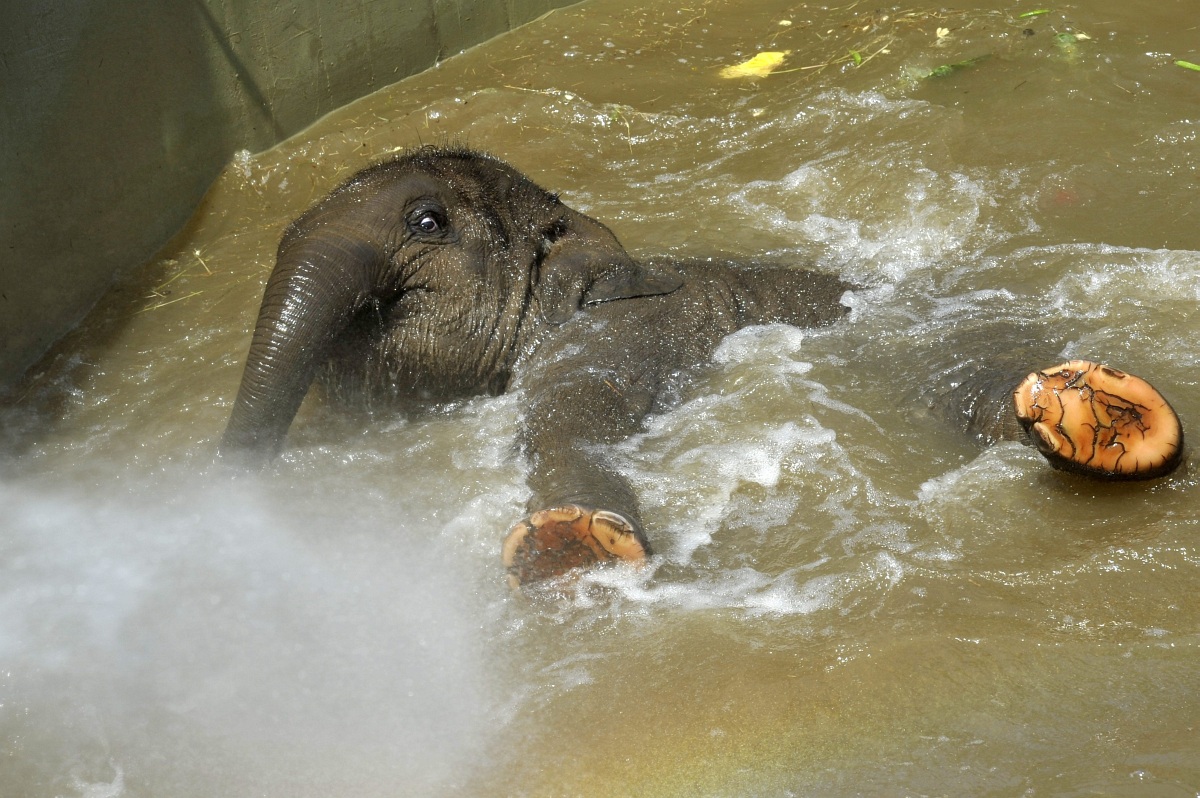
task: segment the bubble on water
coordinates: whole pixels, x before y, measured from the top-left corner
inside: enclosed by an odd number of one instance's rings
[[[231,164],[241,175],[245,179],[249,180],[253,174],[253,169],[252,165],[253,155],[248,149],[242,149],[234,153],[231,160]]]

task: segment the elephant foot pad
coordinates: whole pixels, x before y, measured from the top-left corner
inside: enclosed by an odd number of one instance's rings
[[[1146,479],[1161,476],[1173,470],[1182,460],[1183,433],[1180,421],[1166,399],[1145,380],[1117,369],[1084,360],[1073,360],[1028,375],[1013,394],[1017,418],[1031,435],[1040,452],[1057,468],[1106,479]]]
[[[559,577],[573,569],[610,561],[643,562],[649,553],[649,546],[639,530],[620,514],[603,510],[588,510],[575,504],[537,511],[514,526],[503,543],[502,560],[508,572],[509,583],[514,588]]]

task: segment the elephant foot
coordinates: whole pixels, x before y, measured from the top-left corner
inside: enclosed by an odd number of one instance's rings
[[[622,515],[607,510],[590,510],[574,504],[535,512],[514,526],[503,543],[502,560],[507,570],[509,583],[514,588],[559,577],[573,569],[610,561],[643,562],[650,553],[650,547],[640,530]]]
[[[1178,466],[1182,459],[1183,435],[1180,421],[1166,399],[1145,380],[1109,367],[1085,360],[1073,360],[1028,375],[1013,394],[1016,415],[1040,451],[1054,467],[1102,479],[1135,480],[1163,476]]]

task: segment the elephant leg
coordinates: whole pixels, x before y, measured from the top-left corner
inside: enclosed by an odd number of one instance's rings
[[[1054,467],[1096,478],[1127,480],[1151,479],[1167,474],[1182,462],[1183,434],[1179,419],[1165,397],[1147,381],[1114,368],[1085,360],[1072,360],[1029,373],[1014,390],[1011,398],[1014,413],[1028,438]]]
[[[653,402],[653,392],[630,382],[628,375],[612,369],[573,368],[568,359],[542,375],[526,390],[529,397],[523,427],[523,446],[531,464],[529,514],[512,528],[503,544],[502,558],[513,587],[554,578],[576,568],[609,561],[642,562],[652,552],[642,529],[636,496],[627,481],[604,461],[602,446],[624,439],[636,431]]]
[[[599,304],[558,330],[522,368],[531,381],[523,386],[528,398],[523,442],[532,467],[530,515],[512,530],[502,549],[511,582],[522,584],[552,577],[578,565],[609,560],[641,561],[651,552],[639,518],[637,500],[627,482],[604,461],[602,447],[623,440],[639,430],[643,418],[655,407],[664,386],[675,375],[705,363],[722,338],[745,325],[782,322],[811,326],[832,323],[846,314],[839,300],[848,287],[836,277],[797,269],[756,267],[744,268],[725,262],[670,262],[686,279],[682,287],[667,295]]]
[[[956,364],[940,372],[943,389],[935,389],[933,405],[943,416],[982,441],[1015,440],[1036,448],[1054,468],[1098,479],[1119,480],[1152,479],[1169,473],[1182,462],[1183,434],[1181,423],[1166,398],[1146,380],[1114,368],[1086,360],[1059,361],[1018,347],[995,354],[997,338],[990,337],[992,354],[975,357],[961,356]]]
[[[575,569],[610,561],[643,562],[651,551],[642,531],[629,519],[612,511],[592,509],[589,505],[565,504],[533,513],[514,526],[505,540],[502,552],[502,560],[507,570],[510,586],[514,588],[555,578]]]

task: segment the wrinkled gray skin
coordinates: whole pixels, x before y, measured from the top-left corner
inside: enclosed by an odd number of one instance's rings
[[[615,443],[638,431],[643,418],[654,409],[680,372],[706,362],[717,344],[728,334],[746,325],[779,322],[801,326],[825,325],[842,317],[847,310],[838,301],[849,286],[834,277],[822,273],[779,267],[735,265],[721,262],[648,262],[648,269],[676,268],[685,280],[679,289],[668,294],[602,304],[583,312],[557,330],[524,362],[519,383],[528,393],[524,437],[531,461],[532,509],[572,504],[616,510],[637,523],[636,501],[625,481],[588,457],[589,445]]]
[[[284,234],[264,296],[239,393],[221,445],[222,455],[253,467],[274,458],[307,391],[319,379],[332,397],[383,406],[411,401],[437,402],[520,387],[527,394],[521,441],[532,464],[530,511],[572,503],[619,512],[641,530],[636,500],[627,482],[592,455],[590,447],[627,438],[654,408],[672,376],[705,362],[721,338],[746,325],[779,322],[803,326],[830,324],[845,315],[839,299],[849,286],[835,277],[809,270],[703,261],[657,260],[634,262],[606,226],[575,211],[501,161],[469,151],[426,147],[359,173],[294,222]]]

